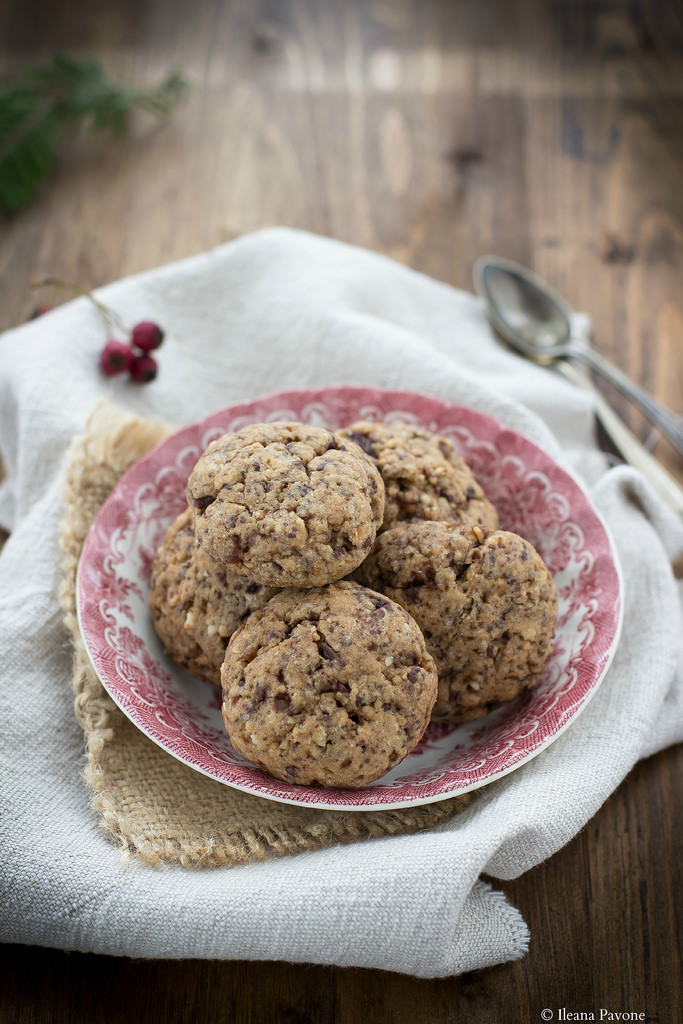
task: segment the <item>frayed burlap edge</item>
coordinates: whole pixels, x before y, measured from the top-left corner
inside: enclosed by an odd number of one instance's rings
[[[72,685],[76,715],[85,733],[87,763],[83,773],[104,832],[120,845],[124,861],[134,852],[148,863],[176,862],[186,866],[218,866],[262,859],[269,853],[289,854],[352,841],[421,831],[446,821],[469,803],[469,795],[400,810],[371,812],[323,811],[275,803],[225,786],[192,770],[163,751],[132,725],[107,694],[93,668],[79,630],[76,608],[76,574],[81,548],[96,513],[123,472],[172,431],[168,425],[128,414],[105,400],[95,408],[82,435],[75,438],[68,453],[64,491],[65,511],[61,526],[62,576],[59,597],[74,650]]]

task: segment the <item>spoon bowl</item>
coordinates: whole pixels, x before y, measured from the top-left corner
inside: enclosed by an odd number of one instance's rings
[[[474,278],[476,290],[487,304],[489,316],[495,328],[507,342],[530,358],[547,362],[560,357],[571,336],[570,311],[562,299],[529,271],[515,263],[501,258],[482,257],[474,264]]]

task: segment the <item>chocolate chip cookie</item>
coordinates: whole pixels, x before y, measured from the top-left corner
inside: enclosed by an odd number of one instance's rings
[[[480,717],[497,704],[507,702],[537,682],[550,655],[557,614],[557,596],[552,576],[534,547],[516,534],[440,522],[401,524],[379,536],[372,553],[355,574],[355,578],[401,604],[419,624],[439,674],[439,692],[431,720],[457,722]]]
[[[231,639],[222,669],[224,723],[233,746],[244,756],[278,779],[297,784],[360,788],[379,778],[400,762],[417,743],[426,728],[437,693],[437,674],[418,626],[399,604],[346,580],[323,588],[283,590],[259,611],[253,613]]]
[[[196,537],[213,558],[229,566],[236,573],[261,584],[273,586],[319,586],[343,577],[359,564],[371,548],[383,517],[384,487],[375,463],[352,441],[330,431],[298,423],[255,424],[215,440],[198,461],[188,481],[187,498],[194,513]]]
[[[214,560],[196,540],[192,526],[192,512],[188,508],[171,524],[157,552],[152,573],[149,606],[154,626],[168,653],[175,661],[193,675],[220,686],[220,669],[230,637],[250,612],[262,607],[279,590],[248,581]]]
[[[448,439],[429,431],[408,424],[359,421],[341,431],[342,435],[358,444],[375,462],[384,482],[385,490],[385,509],[382,530],[388,530],[397,522],[432,521],[453,521],[495,529],[498,525],[498,515],[473,473]]]

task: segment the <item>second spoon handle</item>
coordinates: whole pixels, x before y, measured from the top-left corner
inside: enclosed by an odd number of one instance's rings
[[[669,440],[683,457],[683,421],[665,408],[625,374],[594,349],[583,345],[568,345],[563,354],[568,358],[583,362],[598,373],[638,406],[643,413]]]
[[[588,375],[566,362],[562,362],[557,365],[564,376],[575,384],[591,392],[593,396],[595,412],[609,436],[626,461],[634,468],[640,471],[658,494],[677,514],[683,518],[683,488],[656,458],[646,449],[612,408],[601,394],[591,383]]]

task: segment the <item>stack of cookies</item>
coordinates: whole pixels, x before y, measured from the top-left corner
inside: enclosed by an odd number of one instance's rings
[[[298,423],[255,424],[215,440],[200,457],[187,483],[188,508],[171,525],[156,555],[149,602],[155,627],[170,656],[188,672],[223,688],[222,716],[232,745],[246,758],[278,779],[297,784],[358,788],[380,778],[405,757],[420,739],[430,721],[460,722],[479,717],[536,683],[550,654],[558,604],[552,577],[534,547],[517,535],[498,529],[498,512],[448,439],[410,425],[361,422],[335,432]]]

